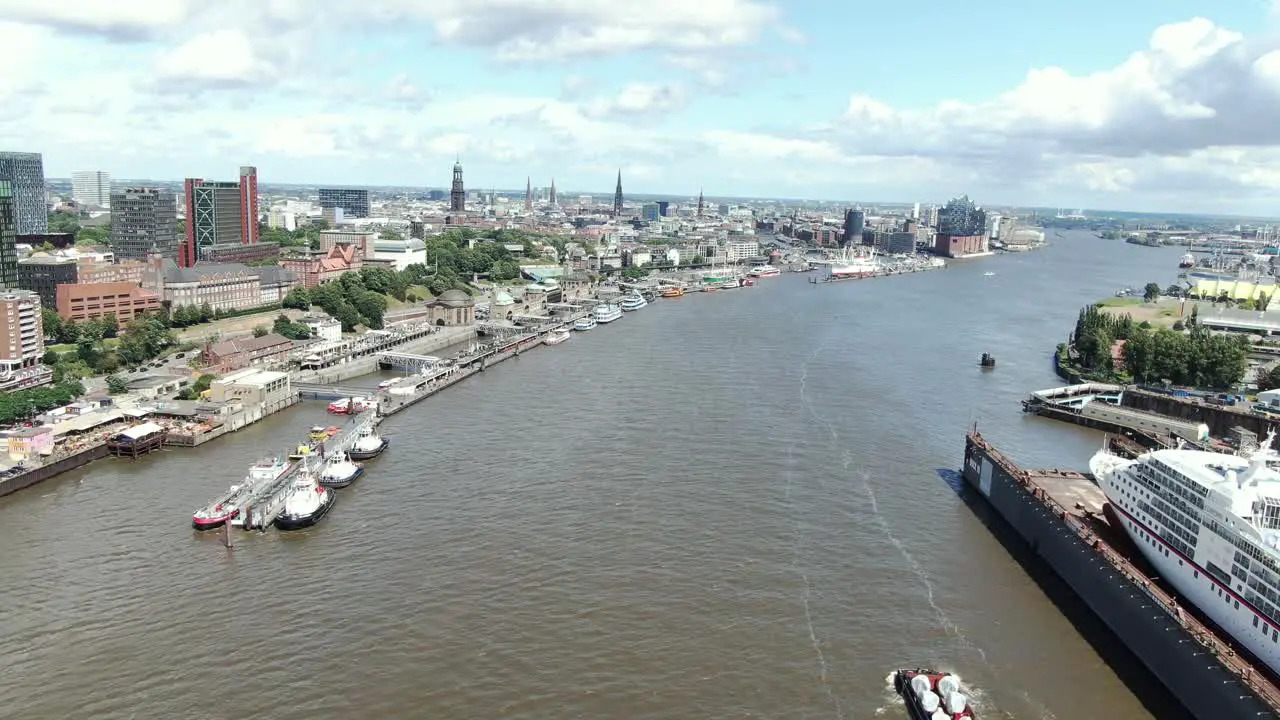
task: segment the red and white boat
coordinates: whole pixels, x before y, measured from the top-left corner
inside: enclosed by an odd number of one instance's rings
[[[760,265],[752,268],[747,273],[748,277],[756,278],[773,277],[779,276],[782,272],[777,268],[770,265]]]
[[[332,414],[358,414],[367,410],[377,407],[377,401],[368,398],[360,397],[353,397],[349,398],[343,398],[328,404],[327,411]]]
[[[895,691],[902,696],[911,720],[978,720],[964,691],[958,676],[926,669],[900,669],[892,676]]]
[[[195,530],[206,530],[218,528],[238,517],[244,504],[254,493],[279,479],[294,467],[294,462],[280,459],[271,459],[255,463],[250,469],[244,481],[231,486],[229,490],[193,514],[192,525]]]

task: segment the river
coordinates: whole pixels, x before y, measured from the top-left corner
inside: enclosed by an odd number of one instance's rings
[[[1084,468],[1101,435],[1022,414],[1018,403],[1029,391],[1060,384],[1049,362],[1082,305],[1123,287],[1172,282],[1179,253],[1052,231],[1048,249],[955,263],[945,271],[815,286],[802,274],[785,274],[742,290],[660,300],[620,321],[499,365],[388,420],[382,430],[395,441],[319,526],[298,533],[238,534],[234,551],[189,529],[190,513],[264,456],[284,452],[325,416],[323,403],[310,402],[199,449],[169,451],[136,461],[105,460],[0,501],[1,717],[28,718],[635,718],[904,718],[885,678],[895,666],[930,664],[957,671],[975,688],[985,717],[1146,719],[1153,716],[1134,694],[1151,692],[1149,679],[1123,683],[1108,663],[1124,656],[1089,642],[951,488],[969,423],[1026,465]],[[976,367],[983,351],[997,356],[995,371]]]

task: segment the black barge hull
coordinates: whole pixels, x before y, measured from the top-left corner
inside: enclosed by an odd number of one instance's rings
[[[1065,519],[1062,511],[1035,494],[1036,490],[1010,473],[1025,472],[1005,460],[974,432],[967,437],[962,475],[1036,555],[1041,558],[1194,717],[1201,720],[1222,720],[1278,718],[1272,706],[1259,695],[1265,693],[1226,665],[1180,621],[1106,557]]]

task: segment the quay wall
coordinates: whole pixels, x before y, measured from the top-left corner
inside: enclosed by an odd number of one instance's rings
[[[95,460],[107,457],[108,451],[106,444],[102,443],[89,448],[79,453],[67,457],[50,464],[35,468],[27,472],[0,481],[0,497],[13,493],[44,481],[64,472],[83,466]]]
[[[1272,429],[1280,430],[1275,421],[1249,411],[1250,404],[1231,406],[1216,406],[1193,400],[1136,389],[1127,388],[1121,397],[1123,406],[1205,424],[1209,427],[1211,436],[1221,438],[1228,437],[1232,428],[1239,426],[1256,433],[1262,439]]]
[[[973,433],[967,439],[962,473],[967,483],[979,492],[1038,557],[1042,558],[1194,717],[1203,720],[1277,718],[1271,707],[1238,677],[1217,659],[1214,649],[1203,644],[1145,587],[1132,580],[1063,516],[1066,512],[1037,497],[1027,484],[1013,475],[1021,471]]]
[[[292,382],[303,383],[334,384],[379,371],[376,354],[363,357],[313,372],[299,372],[294,374]],[[457,328],[443,328],[446,332],[430,335],[390,349],[393,351],[414,354],[428,354],[449,346],[474,340],[477,336],[474,327],[462,333],[448,331]]]

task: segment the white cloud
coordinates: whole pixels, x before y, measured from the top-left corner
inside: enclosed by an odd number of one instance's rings
[[[625,86],[614,96],[593,101],[588,107],[588,112],[595,117],[621,117],[652,116],[671,112],[680,108],[687,102],[687,94],[682,86],[671,84],[645,83],[632,83]]]
[[[273,71],[272,67],[258,56],[254,46],[243,32],[233,29],[221,29],[198,35],[170,51],[162,53],[157,60],[157,68],[162,78],[169,81],[226,86],[243,86],[251,84],[258,78]]]
[[[0,0],[0,19],[24,24],[45,26],[68,33],[101,35],[120,40],[141,40],[180,23],[188,16],[187,0],[62,0],[58,2],[44,2],[40,0]]]

